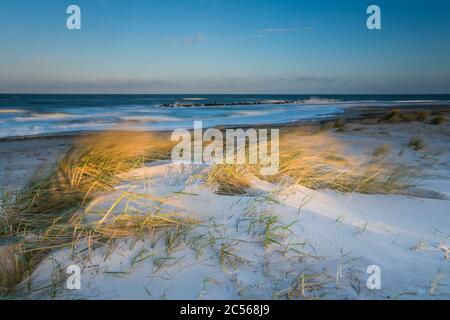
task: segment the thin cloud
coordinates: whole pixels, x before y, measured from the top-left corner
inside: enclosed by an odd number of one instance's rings
[[[229,36],[228,38],[232,40],[238,40],[255,39],[260,39],[265,38],[268,36],[264,34],[252,34],[250,35],[239,35]]]
[[[308,27],[303,27],[305,28],[269,28],[257,31],[256,33],[259,34],[282,34],[299,31],[309,30],[312,28]]]
[[[406,78],[402,77],[395,79],[369,78],[365,77],[361,78],[348,79],[344,77],[333,77],[309,75],[287,77],[213,77],[182,79],[105,79],[72,81],[68,80],[55,81],[35,80],[20,80],[0,79],[0,93],[124,93],[156,93],[160,94],[167,93],[240,93],[244,94],[259,93],[334,93],[411,93],[440,93],[449,91],[449,84],[440,79]]]
[[[206,39],[203,33],[197,33],[197,34],[193,36],[189,36],[185,37],[182,41],[182,44],[188,45],[192,45],[200,43],[205,41]]]
[[[255,33],[246,35],[239,35],[231,36],[230,38],[234,40],[256,39],[260,39],[267,38],[273,35],[283,35],[288,33],[292,33],[294,32],[311,30],[313,28],[309,27],[301,27],[303,28],[298,27],[292,28],[268,28],[256,31]]]
[[[350,85],[352,81],[351,80],[338,77],[311,76],[299,76],[301,77],[297,77],[288,79],[280,79],[282,83],[283,82],[290,84],[297,84],[306,85],[306,84],[310,85],[314,84],[324,86],[337,86],[335,85],[345,86]]]

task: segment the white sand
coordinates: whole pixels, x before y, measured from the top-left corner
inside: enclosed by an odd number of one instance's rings
[[[12,139],[0,140],[0,194],[3,194],[4,191],[13,192],[21,189],[33,175],[37,172],[45,173],[54,167],[61,154],[69,148],[72,142],[72,138],[67,136],[60,136],[58,137],[45,137],[26,139]]]
[[[345,132],[333,134],[344,143],[349,153],[366,161],[378,144],[389,144],[393,148],[388,160],[423,170],[420,184],[414,191],[416,196],[344,194],[328,190],[314,191],[300,186],[282,187],[254,179],[251,196],[219,196],[204,187],[201,182],[189,179],[192,174],[200,172],[204,167],[183,166],[162,162],[129,173],[114,194],[104,195],[89,207],[88,214],[94,214],[96,209],[109,207],[125,190],[166,197],[162,210],[175,211],[203,222],[187,232],[178,246],[168,253],[166,242],[149,238],[142,240],[122,240],[108,257],[104,248],[93,250],[90,260],[85,251],[81,257],[73,258],[70,249],[56,251],[41,263],[32,276],[32,289],[47,288],[30,293],[27,298],[119,299],[270,299],[301,298],[301,286],[295,286],[303,280],[304,298],[347,299],[450,299],[450,260],[444,258],[450,244],[450,172],[449,127],[404,124],[392,125],[356,125],[349,125]],[[82,267],[82,289],[71,291],[64,288],[64,283],[51,285],[71,263]],[[366,285],[367,269],[371,264],[381,267],[381,290],[369,290]],[[271,215],[277,216],[279,221],[275,223],[273,242],[264,248],[264,225],[258,221]],[[418,134],[427,142],[424,151],[414,151],[407,146],[410,139]]]

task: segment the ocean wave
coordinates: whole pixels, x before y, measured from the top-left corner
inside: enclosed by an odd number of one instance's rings
[[[391,101],[394,103],[431,103],[438,102],[438,100],[399,100],[395,101]]]
[[[260,116],[272,114],[274,112],[268,111],[256,111],[250,110],[252,111],[241,111],[234,113],[234,115],[249,116]]]
[[[297,103],[310,104],[330,104],[335,103],[342,102],[342,100],[334,99],[323,98],[315,97],[311,97],[311,98],[300,101]]]
[[[125,122],[133,122],[148,123],[169,122],[179,121],[180,119],[175,117],[165,116],[121,116],[120,115],[119,120]]]
[[[0,114],[6,114],[23,113],[27,111],[20,109],[19,109],[0,109]]]
[[[286,100],[279,100],[271,99],[269,100],[262,100],[261,103],[266,104],[287,104],[290,102]]]
[[[115,123],[113,122],[105,122],[91,121],[91,122],[64,124],[57,125],[52,129],[57,132],[61,131],[62,132],[72,130],[88,130],[103,129],[108,128],[115,125]]]
[[[54,120],[70,119],[78,116],[66,113],[32,113],[19,117],[15,117],[13,121],[20,122],[43,121]]]

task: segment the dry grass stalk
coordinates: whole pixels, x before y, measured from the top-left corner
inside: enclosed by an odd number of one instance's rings
[[[150,214],[146,211],[134,212],[116,212],[115,208],[120,201],[138,201],[139,197],[149,200],[149,195],[128,194],[119,199],[96,221],[89,221],[79,213],[81,208],[99,192],[112,191],[119,180],[118,175],[130,169],[140,166],[146,161],[169,157],[172,143],[165,136],[146,133],[121,133],[109,132],[96,134],[81,138],[75,143],[73,147],[60,161],[54,172],[46,176],[36,176],[20,192],[5,195],[2,204],[2,213],[0,217],[0,236],[9,238],[18,236],[23,237],[23,244],[20,255],[26,260],[26,268],[29,272],[49,250],[69,246],[75,247],[77,242],[85,238],[89,238],[89,243],[103,243],[130,236],[142,236],[146,233],[160,230],[169,227],[183,227],[194,222],[174,213]]]
[[[401,193],[411,186],[408,172],[388,163],[376,163],[370,162],[362,164],[352,157],[344,154],[345,146],[339,141],[325,133],[312,134],[298,133],[290,129],[288,134],[281,137],[280,144],[280,165],[279,172],[272,176],[260,176],[259,171],[260,167],[256,165],[215,165],[209,173],[206,180],[208,185],[216,186],[219,191],[216,193],[229,195],[246,193],[250,186],[250,180],[252,176],[275,183],[297,184],[313,189],[329,189],[344,192],[375,193],[385,194],[394,193]],[[386,152],[384,146],[382,152]]]
[[[21,245],[19,239],[14,238],[9,240],[0,240],[0,294],[6,293],[16,284],[21,281],[22,275],[22,271],[24,267],[24,260],[23,262],[19,253]]]
[[[0,231],[4,234],[14,234],[25,230],[36,232],[46,230],[55,219],[62,221],[68,221],[74,212],[81,208],[94,197],[95,193],[103,191],[111,191],[119,181],[118,174],[140,166],[147,160],[167,156],[170,149],[170,143],[158,136],[148,133],[123,133],[107,132],[81,137],[60,161],[55,171],[48,176],[41,176],[37,175],[20,191],[15,194],[6,195],[2,201],[3,213]]]
[[[234,195],[245,194],[250,186],[249,176],[246,171],[247,167],[243,165],[216,165],[207,173],[206,184],[211,187],[214,188],[216,193],[222,195]]]

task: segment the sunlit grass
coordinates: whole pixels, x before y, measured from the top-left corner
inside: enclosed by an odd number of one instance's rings
[[[394,109],[389,111],[386,115],[381,118],[381,122],[382,121],[390,123],[407,122],[423,122],[427,120],[429,116],[429,112],[425,110],[413,111],[407,111],[409,110],[404,111],[399,109]]]
[[[280,141],[280,165],[278,173],[272,176],[263,176],[259,174],[260,165],[216,165],[209,172],[206,180],[209,185],[214,185],[219,194],[243,194],[250,188],[251,175],[272,183],[283,184],[299,185],[312,189],[328,189],[343,192],[350,192],[380,194],[401,193],[412,185],[409,172],[394,165],[384,162],[370,162],[360,163],[352,156],[345,152],[345,145],[326,133],[312,134],[297,134],[291,130],[289,134],[282,137]],[[384,147],[375,153],[387,154],[388,150]]]
[[[20,254],[26,262],[28,273],[50,249],[66,247],[75,247],[78,241],[86,240],[89,248],[93,244],[106,243],[116,239],[132,236],[141,236],[146,233],[153,232],[169,227],[182,226],[194,222],[175,213],[163,212],[150,214],[144,210],[131,212],[115,210],[119,202],[140,202],[142,197],[148,202],[150,195],[124,194],[120,197],[94,221],[86,219],[82,210],[98,193],[112,191],[119,182],[119,174],[138,167],[151,160],[168,158],[171,150],[171,141],[160,135],[145,133],[130,133],[106,132],[79,138],[68,152],[62,157],[54,171],[47,175],[38,174],[20,191],[13,193],[7,193],[3,196],[0,220],[0,236],[8,238],[16,237],[21,239]]]
[[[221,165],[216,165],[208,172],[206,180],[206,184],[214,189],[217,194],[226,195],[232,195],[245,194],[248,190],[250,186],[248,167],[243,165],[231,165],[219,164]]]
[[[372,152],[372,156],[376,159],[380,159],[385,157],[389,155],[391,151],[391,146],[388,144],[381,144]]]
[[[78,139],[70,150],[62,157],[54,171],[46,175],[37,175],[19,192],[6,194],[2,202],[2,213],[0,217],[0,232],[2,237],[19,237],[23,239],[21,249],[27,264],[26,270],[29,275],[34,266],[51,250],[66,247],[90,252],[99,246],[124,238],[134,237],[139,238],[162,231],[166,232],[167,256],[175,250],[182,230],[199,222],[179,213],[165,210],[161,203],[165,200],[147,194],[143,195],[124,192],[119,195],[115,188],[121,181],[121,174],[153,160],[169,159],[172,146],[169,137],[162,134],[109,132],[91,135]],[[261,176],[260,171],[261,165],[214,165],[203,175],[205,184],[221,195],[242,195],[249,191],[255,178],[280,185],[300,185],[312,189],[329,189],[342,192],[379,193],[401,193],[410,186],[407,173],[388,163],[361,162],[346,153],[345,145],[323,131],[287,128],[280,139],[280,171],[272,176]],[[260,215],[263,232],[262,241],[265,247],[277,242],[286,230],[279,225],[274,215]],[[96,209],[95,214],[87,213],[86,207],[95,207],[97,196],[104,193],[117,195],[106,208]],[[221,247],[221,261],[227,264],[232,256],[228,247]],[[379,150],[384,154],[386,150]]]
[[[434,117],[430,122],[430,124],[435,125],[440,125],[446,122],[447,118],[443,115],[438,115]]]
[[[423,139],[422,139],[419,137],[415,137],[411,139],[408,145],[416,151],[421,150],[425,148],[426,144]]]
[[[44,230],[56,219],[60,221],[68,221],[74,212],[81,208],[99,192],[112,190],[119,181],[118,175],[123,172],[141,166],[150,159],[167,157],[170,150],[170,144],[164,140],[152,134],[116,133],[107,132],[92,135],[78,139],[73,146],[59,162],[56,169],[49,175],[37,175],[21,190],[15,193],[6,194],[2,202],[3,212],[1,227],[2,234],[14,234],[21,231],[27,231],[36,232]]]

